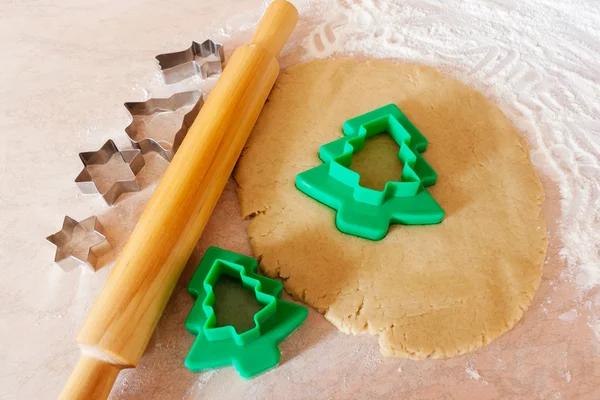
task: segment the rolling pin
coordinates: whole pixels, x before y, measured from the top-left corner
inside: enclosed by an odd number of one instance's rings
[[[279,65],[276,59],[298,21],[298,11],[286,0],[275,0],[268,8],[260,22],[250,44],[240,47],[235,51],[156,189],[109,276],[103,289],[93,305],[76,339],[81,351],[81,356],[61,394],[60,399],[106,399],[121,369],[135,367],[141,358],[173,290],[218,200],[279,73]]]

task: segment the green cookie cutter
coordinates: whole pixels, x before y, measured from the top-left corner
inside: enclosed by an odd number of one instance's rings
[[[257,274],[258,264],[255,259],[215,247],[210,247],[205,254],[188,286],[188,291],[196,300],[185,322],[185,328],[197,337],[185,361],[185,366],[193,372],[233,365],[241,376],[248,379],[277,366],[280,358],[279,344],[305,321],[308,311],[305,307],[279,299],[283,290],[281,282]],[[216,300],[213,288],[222,274],[241,280],[244,287],[253,291],[258,302],[264,306],[254,316],[255,327],[239,334],[233,326],[217,327],[217,321],[213,306]]]
[[[296,187],[307,195],[336,210],[336,226],[342,232],[373,240],[379,240],[386,236],[390,223],[410,225],[439,224],[444,216],[444,211],[425,188],[436,183],[437,173],[425,160],[420,153],[426,150],[428,141],[400,110],[395,104],[390,104],[347,121],[343,125],[344,137],[322,146],[318,152],[323,164],[298,174],[296,178]],[[401,180],[387,182],[384,189],[380,191],[360,186],[360,175],[350,169],[353,154],[363,149],[366,139],[387,131],[400,147],[398,156],[403,165]]]

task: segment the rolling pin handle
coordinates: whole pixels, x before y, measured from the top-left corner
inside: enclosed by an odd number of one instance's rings
[[[253,37],[251,43],[260,47],[266,50],[274,57],[278,56],[291,34],[299,17],[297,9],[290,3],[284,0],[276,0],[270,4],[261,20]]]
[[[107,399],[112,388],[122,367],[114,365],[108,362],[98,359],[91,355],[82,354],[60,396],[58,400],[76,400]]]

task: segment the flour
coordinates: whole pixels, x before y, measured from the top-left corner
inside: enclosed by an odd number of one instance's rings
[[[558,319],[565,322],[573,322],[577,319],[578,315],[578,314],[577,310],[573,309],[563,313],[558,316]]]
[[[323,20],[302,43],[306,52],[304,59],[323,58],[338,54],[385,58],[432,65],[480,90],[497,103],[525,136],[531,147],[533,163],[556,185],[561,196],[561,215],[558,228],[562,245],[560,255],[569,265],[563,278],[574,281],[583,293],[600,284],[600,108],[596,100],[600,97],[600,83],[593,72],[600,69],[598,31],[600,20],[597,12],[586,12],[594,3],[589,1],[561,6],[550,0],[528,4],[506,0],[501,0],[488,4],[476,2],[444,2],[440,0],[411,0],[400,2],[365,0],[359,4],[345,0],[328,0],[319,3],[311,14]]]
[[[198,389],[202,389],[203,388],[216,376],[219,371],[220,370],[210,370],[205,372],[204,372],[199,375],[198,384],[197,382]]]
[[[479,380],[480,380],[485,384],[487,385],[487,381],[485,381],[479,373],[476,367],[471,362],[467,362],[465,369],[465,373],[467,374],[470,379]]]
[[[596,317],[590,316],[588,319],[588,325],[592,331],[596,339],[600,342],[600,319]]]
[[[570,383],[572,378],[570,371],[567,371],[564,376],[566,381],[568,382],[566,383]]]

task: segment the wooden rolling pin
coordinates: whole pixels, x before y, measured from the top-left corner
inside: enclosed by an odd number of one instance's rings
[[[60,397],[64,399],[94,400],[107,398],[121,369],[135,367],[143,354],[172,292],[216,204],[279,73],[279,65],[276,59],[299,19],[297,10],[285,0],[275,0],[266,11],[250,44],[236,50],[196,119],[149,202],[99,296],[90,311],[77,338],[82,354]]]

